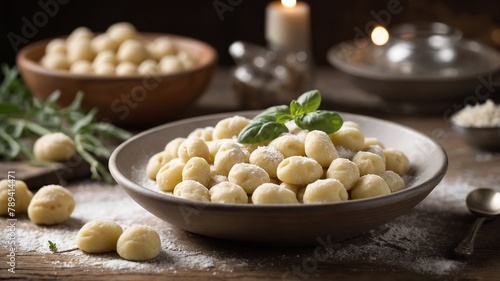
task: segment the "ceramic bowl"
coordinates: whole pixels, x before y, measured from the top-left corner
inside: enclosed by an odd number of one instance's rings
[[[345,120],[352,120],[360,125],[366,136],[377,137],[389,147],[398,148],[405,152],[411,161],[411,179],[404,190],[380,197],[335,203],[308,205],[301,204],[293,205],[258,205],[206,203],[187,200],[154,190],[154,182],[146,177],[146,165],[150,157],[157,152],[163,150],[166,142],[177,137],[185,137],[194,129],[214,125],[221,119],[235,115],[251,117],[258,112],[238,112],[198,117],[169,123],[146,131],[135,136],[122,144],[113,152],[109,162],[109,166],[112,176],[138,204],[156,216],[181,229],[210,237],[279,246],[293,246],[316,245],[319,239],[336,241],[353,237],[390,221],[406,213],[425,198],[443,178],[447,169],[447,157],[443,149],[431,139],[416,131],[398,124],[369,117],[345,113],[341,113]]]
[[[327,58],[330,63],[339,70],[348,75],[355,86],[390,103],[398,103],[416,106],[420,105],[423,109],[436,108],[441,112],[450,106],[450,101],[455,101],[475,93],[476,88],[481,84],[480,76],[484,79],[497,73],[500,68],[500,54],[495,50],[475,41],[463,39],[460,32],[442,23],[431,23],[427,24],[404,24],[389,30],[390,38],[386,44],[380,47],[366,41],[362,45],[360,41],[344,42],[333,47],[328,51]]]
[[[478,127],[468,126],[455,121],[452,117],[451,119],[452,125],[456,133],[470,145],[477,148],[481,150],[490,151],[500,151],[500,127]]]
[[[165,123],[174,116],[181,112],[203,93],[215,71],[217,60],[217,54],[213,47],[196,39],[173,35],[152,33],[141,33],[140,36],[146,40],[153,40],[160,36],[166,36],[172,39],[180,50],[184,50],[191,55],[198,61],[198,65],[191,69],[171,74],[117,76],[113,75],[75,74],[64,71],[52,70],[42,67],[38,62],[44,54],[45,47],[51,39],[35,42],[23,48],[17,56],[17,64],[23,79],[33,94],[42,100],[46,99],[54,90],[60,90],[62,94],[58,102],[58,106],[65,106],[71,103],[78,91],[83,91],[85,95],[82,105],[86,110],[96,107],[100,118],[108,120],[120,126],[145,128]]]

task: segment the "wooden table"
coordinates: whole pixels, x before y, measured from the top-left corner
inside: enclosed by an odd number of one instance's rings
[[[6,218],[0,220],[1,248],[0,278],[14,280],[36,279],[55,280],[218,280],[261,280],[265,279],[296,280],[500,280],[500,220],[494,220],[485,224],[477,236],[475,254],[467,260],[453,257],[452,250],[467,232],[474,219],[465,206],[465,198],[468,192],[479,186],[490,186],[500,191],[500,154],[480,151],[469,146],[456,136],[447,120],[440,115],[424,115],[390,114],[380,110],[377,100],[353,88],[342,75],[330,69],[319,69],[317,79],[317,87],[321,89],[330,109],[355,112],[391,120],[413,128],[431,137],[443,146],[449,156],[449,169],[444,179],[427,198],[410,212],[385,225],[349,240],[338,242],[324,241],[315,247],[299,248],[273,248],[213,239],[181,231],[151,215],[130,199],[120,187],[101,184],[84,179],[70,182],[66,186],[75,194],[76,208],[69,221],[61,225],[49,227],[37,226],[30,222],[26,215],[17,215],[13,234]],[[84,223],[97,218],[113,219],[125,228],[134,224],[146,224],[156,229],[162,238],[162,251],[155,260],[144,262],[130,262],[122,260],[116,253],[96,255],[89,255],[75,249],[74,237]],[[237,100],[228,83],[228,69],[221,69],[204,96],[185,113],[184,117],[224,111],[238,111]],[[15,274],[9,271],[7,241],[8,235],[16,235]],[[48,239],[57,244],[58,252],[52,253],[48,246]]]

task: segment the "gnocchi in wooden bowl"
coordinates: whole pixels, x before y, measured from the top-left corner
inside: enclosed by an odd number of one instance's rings
[[[406,213],[426,197],[443,178],[447,169],[447,156],[442,147],[423,134],[398,124],[370,117],[340,112],[344,123],[339,130],[329,135],[314,130],[310,131],[290,127],[290,131],[268,142],[256,144],[241,144],[231,138],[249,124],[250,120],[260,112],[246,111],[241,112],[203,116],[169,123],[146,131],[121,144],[112,154],[109,165],[112,176],[137,203],[156,216],[181,229],[210,237],[280,246],[316,245],[320,239],[343,240],[370,230]]]
[[[183,110],[202,94],[210,81],[216,67],[218,56],[213,47],[196,39],[174,35],[154,33],[134,33],[133,38],[125,39],[124,32],[116,34],[112,33],[92,34],[86,29],[78,29],[66,37],[49,39],[33,43],[23,48],[17,56],[17,61],[22,77],[33,94],[44,101],[55,90],[60,90],[62,94],[58,101],[59,106],[68,106],[80,90],[85,93],[82,105],[85,109],[98,108],[98,117],[112,122],[120,126],[145,128],[164,123]],[[123,41],[120,45],[105,36],[111,37],[112,35]]]

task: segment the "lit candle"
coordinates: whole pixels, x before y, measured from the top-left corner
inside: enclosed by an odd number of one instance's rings
[[[371,39],[373,43],[377,46],[382,46],[386,44],[389,40],[390,37],[388,32],[385,28],[381,26],[376,26],[378,27],[375,27],[371,34]]]
[[[273,2],[268,5],[266,9],[266,39],[271,47],[280,50],[291,51],[293,52],[304,51],[308,52],[310,47],[310,13],[309,4],[301,2],[297,3],[296,0],[281,0],[281,3],[277,2]]]

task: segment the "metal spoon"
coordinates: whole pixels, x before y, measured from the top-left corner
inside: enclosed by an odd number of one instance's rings
[[[466,236],[454,250],[455,254],[460,256],[467,257],[473,253],[476,236],[481,226],[486,219],[493,219],[495,216],[500,214],[500,193],[490,188],[479,188],[469,193],[466,199],[466,204],[470,212],[478,216]]]

